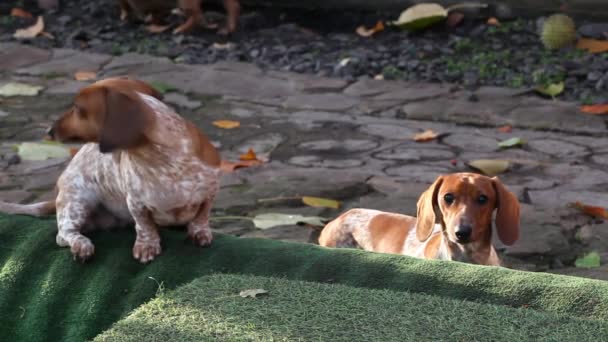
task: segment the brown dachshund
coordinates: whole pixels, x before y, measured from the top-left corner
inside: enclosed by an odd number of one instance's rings
[[[196,26],[204,23],[204,19],[201,8],[202,0],[119,0],[121,9],[121,19],[125,20],[131,15],[156,23],[159,21],[160,17],[168,15],[176,6],[181,9],[186,17],[186,21],[174,30],[174,33],[182,33],[191,31]],[[238,0],[223,0],[224,6],[227,12],[227,20],[226,25],[217,32],[223,34],[233,33],[236,30],[240,13],[240,4]]]
[[[209,216],[213,200],[219,188],[220,162],[219,154],[209,140],[195,125],[181,117],[160,100],[161,95],[144,82],[122,78],[112,78],[97,82],[80,90],[74,99],[73,106],[55,122],[49,132],[50,137],[60,141],[80,141],[86,143],[77,153],[57,181],[57,195],[55,200],[25,205],[0,202],[0,212],[38,216],[57,214],[58,232],[55,240],[59,246],[69,247],[75,258],[86,260],[94,255],[94,246],[90,239],[81,233],[87,230],[108,228],[135,223],[136,237],[132,252],[135,259],[144,263],[151,261],[162,252],[158,226],[186,225],[189,238],[202,247],[212,243],[212,234],[209,224]]]
[[[399,214],[366,209],[351,209],[326,225],[319,238],[320,245],[328,247],[357,247],[365,250],[385,253],[400,254],[429,259],[454,260],[479,264],[500,266],[501,262],[492,244],[492,218],[494,210],[497,209],[495,222],[498,236],[505,245],[512,245],[519,237],[519,203],[515,195],[508,191],[499,179],[470,173],[457,173],[439,177],[419,198],[417,206],[417,218]]]

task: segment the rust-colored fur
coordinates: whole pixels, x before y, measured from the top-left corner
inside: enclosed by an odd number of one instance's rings
[[[439,177],[420,197],[417,206],[417,218],[409,216],[366,209],[351,209],[326,225],[319,238],[320,245],[330,247],[358,247],[366,250],[387,253],[408,255],[429,259],[457,260],[487,265],[500,265],[500,261],[491,243],[493,211],[497,210],[495,222],[498,235],[503,243],[511,246],[519,237],[519,201],[498,179],[470,173],[457,173]]]

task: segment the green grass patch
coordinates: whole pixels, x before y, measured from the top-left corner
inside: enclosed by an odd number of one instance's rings
[[[149,265],[141,265],[132,258],[131,249],[135,239],[133,229],[95,233],[90,236],[96,247],[94,259],[85,264],[75,262],[67,248],[60,248],[55,244],[56,223],[54,218],[43,220],[19,216],[0,215],[0,341],[81,341],[90,339],[107,329],[143,304],[159,295],[161,301],[173,290],[204,276],[220,273],[283,278],[289,280],[325,283],[329,290],[336,284],[367,290],[372,289],[391,291],[393,302],[411,294],[428,295],[457,302],[474,302],[494,308],[525,307],[532,311],[587,319],[608,320],[608,282],[541,273],[524,272],[452,262],[432,261],[346,249],[329,249],[307,244],[286,243],[272,240],[240,238],[217,234],[211,248],[199,248],[186,241],[184,230],[161,230],[163,254]],[[478,329],[468,324],[472,312],[464,309],[458,315],[463,325]],[[325,295],[338,300],[343,296],[342,292],[324,291]],[[429,329],[436,325],[437,319],[427,316]],[[271,293],[267,300],[273,300],[276,289],[267,288]],[[388,304],[381,310],[392,310]]]
[[[436,296],[386,290],[378,290],[264,277],[218,274],[200,278],[144,305],[95,339],[95,341],[241,341],[516,341],[599,341],[608,337],[608,322],[576,318],[570,316],[544,313],[538,311],[475,303]],[[260,288],[269,291],[268,295],[256,299],[239,297],[240,290]]]

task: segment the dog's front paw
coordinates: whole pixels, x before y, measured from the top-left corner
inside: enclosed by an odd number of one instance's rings
[[[133,247],[133,257],[142,263],[147,263],[152,261],[156,256],[160,255],[161,251],[160,241],[152,241],[146,242],[136,241]]]
[[[213,236],[210,228],[206,227],[208,228],[190,229],[188,231],[188,238],[191,240],[197,245],[204,247],[210,246],[212,242],[213,238]]]
[[[91,258],[94,254],[94,246],[92,242],[86,237],[82,236],[72,242],[70,248],[75,260],[79,260],[83,262]]]

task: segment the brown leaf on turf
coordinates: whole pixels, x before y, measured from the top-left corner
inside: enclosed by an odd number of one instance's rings
[[[582,112],[590,114],[599,115],[608,114],[608,104],[603,104],[601,105],[594,105],[582,106],[581,109]]]
[[[227,120],[217,120],[212,123],[214,126],[225,129],[229,129],[236,128],[240,126],[240,122],[239,121]]]
[[[499,26],[501,25],[498,19],[494,17],[490,17],[487,21],[487,24],[491,26]]]
[[[32,14],[20,8],[12,8],[10,15],[16,17],[29,18],[33,18]]]
[[[42,16],[38,16],[36,23],[33,25],[24,29],[19,29],[14,33],[13,37],[16,38],[20,39],[29,38],[33,38],[37,36],[43,32],[44,30],[44,21]]]
[[[512,132],[512,126],[510,125],[504,125],[506,126],[499,127],[497,130],[502,133],[508,133]]]
[[[577,43],[576,48],[586,50],[589,52],[594,53],[599,53],[608,52],[608,40],[599,40],[595,39],[581,38]]]
[[[254,160],[244,161],[234,162],[223,160],[221,162],[220,169],[225,172],[228,173],[234,172],[236,169],[249,167],[257,165],[262,164],[262,162],[258,160]]]
[[[608,219],[608,212],[606,208],[586,205],[578,201],[577,202],[571,203],[571,206],[581,211],[585,214],[593,217],[602,218]]]
[[[440,134],[437,133],[432,130],[426,130],[426,131],[414,135],[413,139],[417,142],[426,142],[431,141],[437,138]]]
[[[455,27],[460,24],[463,20],[465,15],[459,12],[452,12],[450,13],[449,13],[447,18],[446,20],[446,24],[451,27]]]
[[[244,161],[258,160],[259,161],[255,152],[250,148],[247,153],[243,154],[239,156],[239,160]]]
[[[378,21],[375,26],[369,29],[362,25],[360,26],[356,29],[356,33],[360,36],[365,37],[369,37],[375,34],[384,30],[384,25],[382,21]]]
[[[146,26],[146,30],[151,33],[161,33],[167,30],[171,25],[158,25],[152,24]]]
[[[92,80],[96,79],[97,76],[95,72],[91,71],[77,71],[74,75],[75,80],[80,81],[85,81]]]

